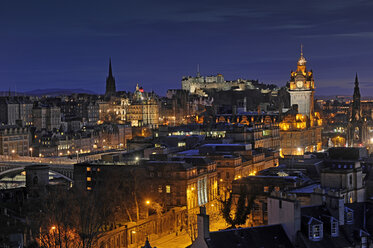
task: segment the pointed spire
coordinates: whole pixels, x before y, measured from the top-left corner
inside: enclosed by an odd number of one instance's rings
[[[114,95],[116,93],[115,78],[113,76],[112,71],[111,58],[109,58],[109,74],[106,80],[106,90],[105,95],[107,96]]]
[[[357,100],[357,98],[360,98],[360,91],[359,87],[358,76],[356,72],[355,81],[354,96],[354,100]]]
[[[357,88],[359,84],[358,79],[358,75],[356,71],[355,81],[355,85]]]
[[[303,55],[303,44],[301,42],[301,58]]]
[[[359,86],[358,77],[356,72],[355,80],[355,84],[353,97],[352,110],[352,119],[355,121],[357,121],[361,119],[361,113],[360,98],[361,98]]]
[[[112,69],[111,60],[111,56],[109,59],[109,77],[112,77]]]
[[[200,77],[200,66],[201,65],[197,64],[197,77]]]

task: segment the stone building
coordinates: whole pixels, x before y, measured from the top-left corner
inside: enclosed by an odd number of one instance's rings
[[[301,55],[298,61],[297,65],[297,69],[295,72],[291,71],[291,76],[289,84],[289,88],[290,98],[291,105],[298,104],[298,113],[309,117],[314,111],[314,90],[315,88],[313,76],[313,72],[306,69],[306,60],[303,56],[303,52],[301,49]]]
[[[373,233],[373,226],[371,225],[373,218],[372,212],[373,206],[371,202],[366,202],[346,204],[343,199],[333,191],[329,191],[320,198],[320,202],[311,206],[302,207],[300,203],[295,195],[281,192],[273,192],[268,198],[268,225],[274,225],[281,224],[292,243],[299,247],[373,247],[371,237]]]
[[[15,96],[11,97],[0,97],[0,123],[7,125],[15,125],[28,126],[32,125],[32,114],[33,102],[29,98],[23,97],[18,97]]]
[[[236,90],[255,89],[255,87],[252,80],[239,79],[232,81],[226,81],[221,73],[214,76],[201,76],[199,71],[195,77],[190,77],[192,76],[182,78],[182,89],[190,92],[191,93],[200,95],[204,96],[207,94],[202,90],[210,89],[214,89],[220,91],[222,90],[225,91],[233,89]]]
[[[36,104],[38,105],[35,105],[32,111],[33,115],[33,126],[37,129],[35,130],[40,130],[45,129],[50,131],[59,129],[61,125],[61,108],[53,105]]]
[[[362,162],[361,155],[367,153],[365,149],[361,148],[353,148],[340,147],[336,148],[331,148],[328,150],[330,158],[324,161],[324,168],[322,169],[320,174],[321,178],[321,188],[328,190],[339,191],[339,195],[344,198],[345,203],[362,202],[365,200],[365,186],[363,180],[364,177],[361,164]]]
[[[0,155],[13,155],[28,156],[29,154],[29,142],[30,136],[28,128],[15,126],[0,126]]]
[[[319,113],[314,111],[314,91],[315,87],[313,77],[313,72],[306,69],[306,61],[303,56],[303,52],[301,50],[301,55],[297,65],[297,69],[295,72],[291,72],[291,76],[289,85],[290,101],[292,107],[284,116],[280,124],[281,154],[284,155],[302,155],[306,152],[322,151],[322,140],[321,136],[322,126],[322,120]]]
[[[157,127],[159,122],[159,108],[158,101],[154,93],[148,93],[144,92],[143,88],[137,85],[133,97],[132,101],[128,107],[127,114],[127,121],[131,123],[131,125],[136,127],[139,126],[148,126]]]

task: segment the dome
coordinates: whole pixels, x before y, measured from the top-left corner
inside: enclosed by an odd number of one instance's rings
[[[301,66],[305,66],[306,62],[307,62],[303,55],[303,45],[301,45],[301,55],[298,61],[298,65]]]
[[[303,66],[305,65],[307,61],[306,60],[303,56],[303,53],[301,53],[301,56],[298,61],[298,65]]]

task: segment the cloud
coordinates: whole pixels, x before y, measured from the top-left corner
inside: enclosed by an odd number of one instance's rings
[[[262,28],[264,30],[283,30],[300,29],[307,29],[316,27],[316,25],[306,24],[283,24],[285,25],[271,26],[270,26]]]
[[[366,32],[360,32],[342,33],[335,33],[319,34],[305,35],[301,35],[302,38],[324,38],[328,37],[330,38],[334,37],[339,38],[337,37],[355,38],[367,38],[372,39],[373,37],[373,32],[368,31]]]

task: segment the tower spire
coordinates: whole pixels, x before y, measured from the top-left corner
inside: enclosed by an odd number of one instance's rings
[[[109,78],[111,76],[112,78],[112,69],[111,60],[111,56],[109,59]]]
[[[197,64],[197,77],[200,77],[200,66],[201,65]]]
[[[355,101],[360,103],[360,91],[359,87],[358,76],[356,72],[355,81],[355,85],[353,99],[354,103]]]
[[[358,75],[356,71],[355,82],[355,87],[358,87],[359,86],[358,79]]]
[[[112,71],[111,58],[109,58],[109,72],[108,76],[106,80],[106,90],[105,95],[108,96],[115,95],[116,92],[115,79],[113,76]]]
[[[303,44],[301,42],[301,57],[303,57]]]

